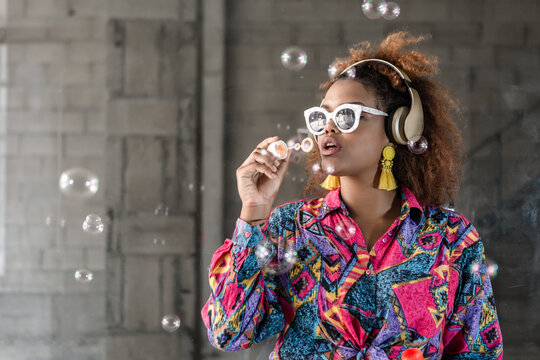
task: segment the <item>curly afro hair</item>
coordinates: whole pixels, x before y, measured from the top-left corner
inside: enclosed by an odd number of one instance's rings
[[[425,153],[418,155],[412,154],[405,145],[397,145],[393,169],[394,177],[398,183],[410,189],[421,203],[439,206],[454,206],[456,194],[459,187],[462,169],[463,143],[462,136],[453,118],[460,115],[457,103],[451,99],[446,89],[432,79],[438,73],[437,58],[407,48],[424,40],[425,36],[416,37],[408,32],[401,31],[390,34],[375,48],[368,42],[362,42],[350,48],[348,57],[336,59],[334,63],[338,74],[354,63],[364,59],[375,58],[388,61],[404,71],[411,78],[411,87],[417,90],[421,99],[424,115],[424,128],[423,135],[428,140],[429,148]],[[410,97],[402,80],[394,70],[383,64],[373,62],[362,66],[356,73],[355,79],[362,82],[364,86],[374,89],[377,97],[378,108],[386,112],[390,112],[403,105],[410,105]],[[309,178],[303,194],[307,197],[324,196],[328,191],[318,186],[327,175],[313,170],[313,165],[320,162],[320,154],[316,146],[314,151],[308,158],[306,168]],[[337,77],[321,85],[322,90],[326,90],[341,78]]]

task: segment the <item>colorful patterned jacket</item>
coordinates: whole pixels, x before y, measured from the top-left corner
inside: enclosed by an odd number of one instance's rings
[[[426,359],[503,359],[502,337],[490,280],[486,268],[482,242],[476,230],[466,218],[451,210],[419,203],[411,191],[404,187],[400,190],[402,206],[400,215],[368,253],[361,231],[350,217],[337,188],[321,199],[297,201],[276,207],[268,220],[254,227],[238,218],[232,239],[228,239],[214,254],[209,271],[211,294],[201,313],[212,345],[226,351],[239,351],[277,334],[277,344],[269,359],[297,360],[302,359],[357,359],[376,360],[399,359],[406,348],[419,348]]]

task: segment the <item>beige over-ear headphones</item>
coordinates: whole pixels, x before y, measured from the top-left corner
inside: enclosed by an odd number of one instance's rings
[[[422,135],[424,123],[424,119],[421,101],[418,92],[414,89],[410,87],[411,80],[404,72],[394,65],[384,60],[372,58],[374,59],[365,59],[357,62],[351,65],[341,72],[338,78],[344,75],[353,77],[356,73],[355,68],[361,64],[368,62],[376,62],[381,63],[395,70],[399,76],[403,79],[411,98],[411,106],[402,106],[394,110],[390,111],[386,121],[385,131],[390,140],[398,144],[406,145],[410,142],[415,142],[419,140]]]

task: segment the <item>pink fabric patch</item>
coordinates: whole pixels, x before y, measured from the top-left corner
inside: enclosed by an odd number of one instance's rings
[[[406,283],[393,286],[393,289],[398,298],[403,310],[406,319],[407,327],[414,329],[421,335],[431,338],[437,334],[437,327],[431,311],[435,312],[436,308],[433,297],[430,291],[431,278],[424,278],[426,279],[417,280]]]

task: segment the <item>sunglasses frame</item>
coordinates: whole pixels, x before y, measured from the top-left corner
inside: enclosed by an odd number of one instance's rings
[[[370,114],[388,116],[388,114],[380,110],[368,107],[358,104],[342,104],[337,107],[330,113],[326,109],[317,106],[309,108],[304,111],[304,115],[306,123],[307,128],[310,133],[314,135],[319,135],[323,134],[330,118],[334,122],[337,128],[340,132],[347,133],[353,132],[358,126],[360,118],[362,111]],[[345,109],[345,108],[353,110],[355,115],[355,121],[353,125],[350,129],[346,130],[342,129],[338,124],[335,119],[335,115],[341,110]],[[319,111],[325,114],[327,120],[322,130],[318,132],[314,132],[311,128],[309,124],[309,118],[311,114],[316,111]]]

